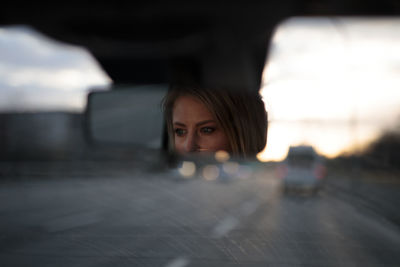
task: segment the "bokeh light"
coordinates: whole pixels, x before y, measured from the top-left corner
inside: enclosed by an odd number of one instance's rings
[[[223,150],[220,150],[215,153],[215,159],[219,162],[224,162],[228,161],[230,157],[229,153]]]
[[[183,160],[182,165],[178,170],[181,175],[186,178],[190,178],[191,177],[195,174],[196,170],[196,164],[194,162],[188,161],[184,161]]]
[[[219,168],[215,165],[206,165],[203,169],[203,173],[202,171],[203,177],[207,180],[214,180],[218,178],[219,176]]]
[[[237,173],[239,169],[239,164],[236,162],[232,162],[231,161],[223,163],[223,168],[224,172],[228,173],[226,174],[230,174],[232,175]]]

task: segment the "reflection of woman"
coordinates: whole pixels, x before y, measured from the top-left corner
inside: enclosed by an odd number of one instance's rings
[[[214,90],[201,88],[194,86],[183,86],[181,87],[173,87],[168,93],[164,100],[163,105],[165,115],[168,129],[169,140],[172,150],[181,154],[203,152],[214,152],[220,150],[224,150],[236,156],[247,158],[253,157],[264,148],[266,144],[267,122],[267,115],[264,104],[259,94],[251,94],[242,92],[223,90]]]

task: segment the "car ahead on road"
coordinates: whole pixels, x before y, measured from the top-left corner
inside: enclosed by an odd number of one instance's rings
[[[292,190],[310,190],[314,192],[321,186],[321,182],[326,173],[326,167],[324,166],[322,157],[318,154],[312,146],[302,145],[304,146],[291,146],[289,149],[286,157],[282,163],[278,168],[278,175],[282,180],[284,192]]]

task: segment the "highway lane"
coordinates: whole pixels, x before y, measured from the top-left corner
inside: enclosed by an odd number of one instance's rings
[[[2,181],[0,188],[0,266],[195,266],[400,266],[400,232],[398,227],[373,213],[354,205],[330,192],[322,190],[317,195],[301,194],[283,194],[273,169],[259,169],[251,175],[243,174],[235,179],[221,178],[206,180],[200,177],[183,178],[174,170],[166,172],[140,170],[136,168],[104,171],[101,167],[77,170],[70,166],[58,174],[55,167],[50,173],[43,166],[30,176],[28,166],[24,173],[19,175],[17,181],[11,177]]]

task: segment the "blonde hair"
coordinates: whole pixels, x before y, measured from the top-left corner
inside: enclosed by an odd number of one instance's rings
[[[248,92],[243,92],[219,89],[202,88],[197,86],[176,86],[171,88],[165,97],[162,103],[168,131],[170,150],[174,151],[174,131],[172,121],[173,110],[175,101],[181,96],[186,95],[194,96],[202,102],[214,116],[224,131],[228,139],[233,155],[245,158],[255,157],[257,153],[263,150],[266,145],[268,121],[264,103],[258,93],[251,94]]]

